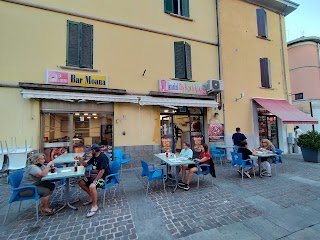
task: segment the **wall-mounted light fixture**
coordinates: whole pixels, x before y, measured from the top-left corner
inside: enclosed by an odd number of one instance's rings
[[[244,91],[242,91],[240,95],[240,98],[236,98],[236,102],[244,97]]]

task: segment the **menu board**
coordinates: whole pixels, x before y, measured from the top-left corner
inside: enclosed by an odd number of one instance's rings
[[[172,152],[172,137],[168,136],[163,136],[165,137],[161,137],[161,147],[162,151],[167,152]]]

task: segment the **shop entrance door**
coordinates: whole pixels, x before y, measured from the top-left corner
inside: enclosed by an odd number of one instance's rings
[[[258,115],[259,127],[259,133],[260,143],[262,139],[269,139],[273,145],[277,148],[279,147],[278,138],[278,134],[277,117],[273,115],[260,115],[259,117]]]

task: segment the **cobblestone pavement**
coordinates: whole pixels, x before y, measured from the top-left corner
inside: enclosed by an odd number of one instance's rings
[[[14,203],[8,219],[6,225],[0,227],[0,239],[138,239],[304,239],[319,239],[320,229],[320,164],[303,162],[301,155],[284,155],[284,173],[281,166],[277,166],[277,172],[273,171],[273,177],[255,178],[241,180],[235,168],[230,171],[230,163],[223,166],[216,164],[217,178],[213,179],[210,175],[200,178],[200,188],[197,190],[197,177],[195,176],[188,192],[178,188],[175,193],[171,193],[171,188],[167,187],[165,192],[161,180],[152,182],[150,186],[148,196],[145,195],[147,179],[140,177],[141,168],[124,171],[121,177],[121,184],[107,192],[105,208],[102,207],[102,191],[99,192],[99,212],[91,218],[85,218],[85,214],[89,210],[89,206],[84,207],[81,202],[88,197],[76,186],[72,187],[72,199],[81,198],[80,202],[74,204],[80,209],[76,211],[68,208],[52,216],[42,218],[37,224],[35,218],[35,207],[32,201],[22,204],[22,209],[18,213],[18,203]],[[7,202],[11,193],[10,187],[6,182],[6,178],[0,178],[0,218],[3,219],[7,209]],[[60,191],[56,191],[51,201],[51,205],[55,206],[62,201]]]

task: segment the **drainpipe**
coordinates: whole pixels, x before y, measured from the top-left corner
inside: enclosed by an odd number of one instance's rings
[[[282,51],[282,57],[283,71],[283,75],[285,83],[285,93],[287,101],[289,102],[288,86],[288,82],[286,74],[286,70],[285,57],[284,46],[283,31],[282,20],[281,16],[283,15],[279,14],[280,30],[281,41],[282,49],[281,47]]]
[[[222,79],[222,69],[221,50],[221,39],[220,30],[219,12],[219,0],[216,0],[216,17],[217,31],[218,45],[217,43],[218,51],[218,78],[221,79]],[[223,116],[224,130],[224,139],[226,142],[226,130],[225,132],[226,126],[225,107],[223,101],[224,103],[224,93],[223,95],[220,91],[219,96],[220,102],[222,105]],[[218,97],[217,98],[218,100]]]

